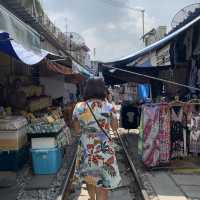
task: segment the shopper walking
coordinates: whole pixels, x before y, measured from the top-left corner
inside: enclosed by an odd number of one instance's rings
[[[116,160],[114,149],[112,145],[112,141],[108,133],[110,126],[116,129],[116,124],[114,127],[112,124],[115,120],[113,119],[112,110],[108,109],[106,98],[106,88],[104,83],[102,79],[89,79],[86,86],[85,91],[84,98],[84,102],[77,103],[74,110],[73,114],[74,126],[76,133],[81,135],[78,150],[75,173],[75,179],[80,182],[84,181],[86,183],[89,195],[90,195],[90,200],[108,200],[108,190],[118,187],[121,180]]]
[[[106,97],[105,101],[107,102],[107,108],[108,112],[111,112],[112,113],[112,117],[111,120],[112,120],[110,124],[112,124],[112,131],[111,128],[109,132],[110,134],[113,133],[115,134],[116,131],[114,131],[118,129],[118,123],[119,125],[118,120],[119,120],[117,114],[116,105],[114,101],[113,100],[113,95],[111,90],[107,88],[106,93]]]

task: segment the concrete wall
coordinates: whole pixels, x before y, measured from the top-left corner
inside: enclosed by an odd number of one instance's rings
[[[64,101],[64,105],[65,104],[72,101],[76,100],[76,85],[71,83],[65,83],[64,78],[64,76],[60,75],[58,75],[53,77],[41,77],[40,80],[41,85],[44,85],[45,87],[45,91],[46,95],[50,96],[54,99],[61,97],[63,97]]]

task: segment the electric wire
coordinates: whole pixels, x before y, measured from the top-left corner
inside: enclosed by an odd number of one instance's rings
[[[104,68],[109,68],[111,70],[116,70],[113,73],[117,70],[131,74],[136,75],[142,77],[148,78],[149,79],[156,80],[162,82],[168,83],[169,84],[178,86],[194,90],[199,91],[200,91],[200,88],[198,88],[184,84],[178,83],[174,81],[171,81],[164,79],[152,76],[139,73],[131,71],[130,71],[123,69],[118,68],[111,66],[107,66],[103,65]],[[112,73],[111,71],[110,73]]]

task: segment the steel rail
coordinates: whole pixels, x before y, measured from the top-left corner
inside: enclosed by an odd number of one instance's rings
[[[66,176],[66,179],[64,183],[60,194],[57,198],[56,200],[66,200],[67,198],[67,192],[69,188],[70,184],[70,179],[73,174],[76,160],[77,150],[76,152],[70,167],[69,166],[68,172]]]
[[[144,200],[150,200],[150,199],[143,185],[142,184],[141,180],[138,175],[138,173],[129,154],[122,138],[121,137],[121,136],[117,130],[116,132],[121,144],[126,156],[130,166],[135,178],[140,190],[141,195]]]

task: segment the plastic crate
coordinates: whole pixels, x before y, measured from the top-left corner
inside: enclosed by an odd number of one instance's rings
[[[28,161],[29,154],[28,147],[26,146],[16,151],[0,151],[0,170],[3,171],[17,171],[23,168],[24,164]]]
[[[32,156],[32,160],[33,170],[35,174],[45,175],[46,174],[53,174],[57,173],[61,166],[62,162],[62,153],[61,149],[57,148],[51,148],[47,149],[33,149],[31,150]]]

